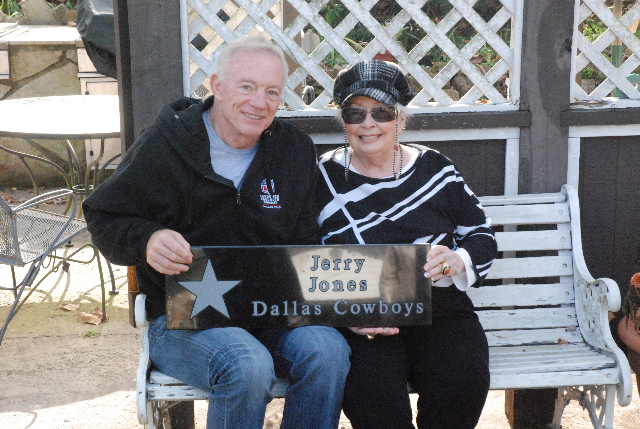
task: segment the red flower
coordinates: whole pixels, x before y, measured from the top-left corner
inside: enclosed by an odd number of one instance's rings
[[[640,289],[640,272],[633,275],[630,281],[630,283],[632,286],[639,287]]]

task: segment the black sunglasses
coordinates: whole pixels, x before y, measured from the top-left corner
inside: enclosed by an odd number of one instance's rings
[[[397,116],[397,112],[395,106],[380,106],[372,109],[370,111],[364,108],[354,107],[347,107],[343,108],[341,114],[345,124],[361,124],[366,118],[368,112],[370,112],[372,117],[375,121],[380,123],[385,122],[389,122],[395,120]]]

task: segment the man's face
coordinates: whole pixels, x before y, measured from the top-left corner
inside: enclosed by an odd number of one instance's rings
[[[280,102],[284,77],[280,60],[272,54],[258,51],[238,51],[231,57],[224,81],[214,74],[211,78],[211,84],[212,92],[215,98],[213,109],[213,127],[220,138],[228,145],[237,148],[249,148],[255,146],[261,134],[273,121]]]

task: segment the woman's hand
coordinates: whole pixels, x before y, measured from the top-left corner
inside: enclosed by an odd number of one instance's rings
[[[369,339],[373,339],[374,336],[379,334],[382,335],[395,335],[399,333],[399,328],[395,327],[349,327],[350,330],[355,333],[361,335],[366,335]]]
[[[446,246],[438,245],[434,245],[427,254],[427,262],[424,266],[425,277],[430,278],[434,282],[446,277],[452,277],[466,271],[465,265],[461,257]],[[443,272],[447,264],[449,267],[449,271],[445,274]]]
[[[618,333],[621,339],[629,348],[633,350],[637,353],[640,353],[640,334],[636,328],[635,324],[625,315],[620,321],[618,325]],[[636,319],[640,321],[640,308],[636,314]]]

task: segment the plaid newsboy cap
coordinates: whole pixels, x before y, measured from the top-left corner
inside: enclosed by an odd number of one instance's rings
[[[399,103],[406,106],[413,97],[413,93],[405,77],[397,65],[393,63],[375,60],[360,62],[340,72],[336,78],[334,85],[333,101],[342,107],[354,96],[365,96],[385,104],[392,105]]]

